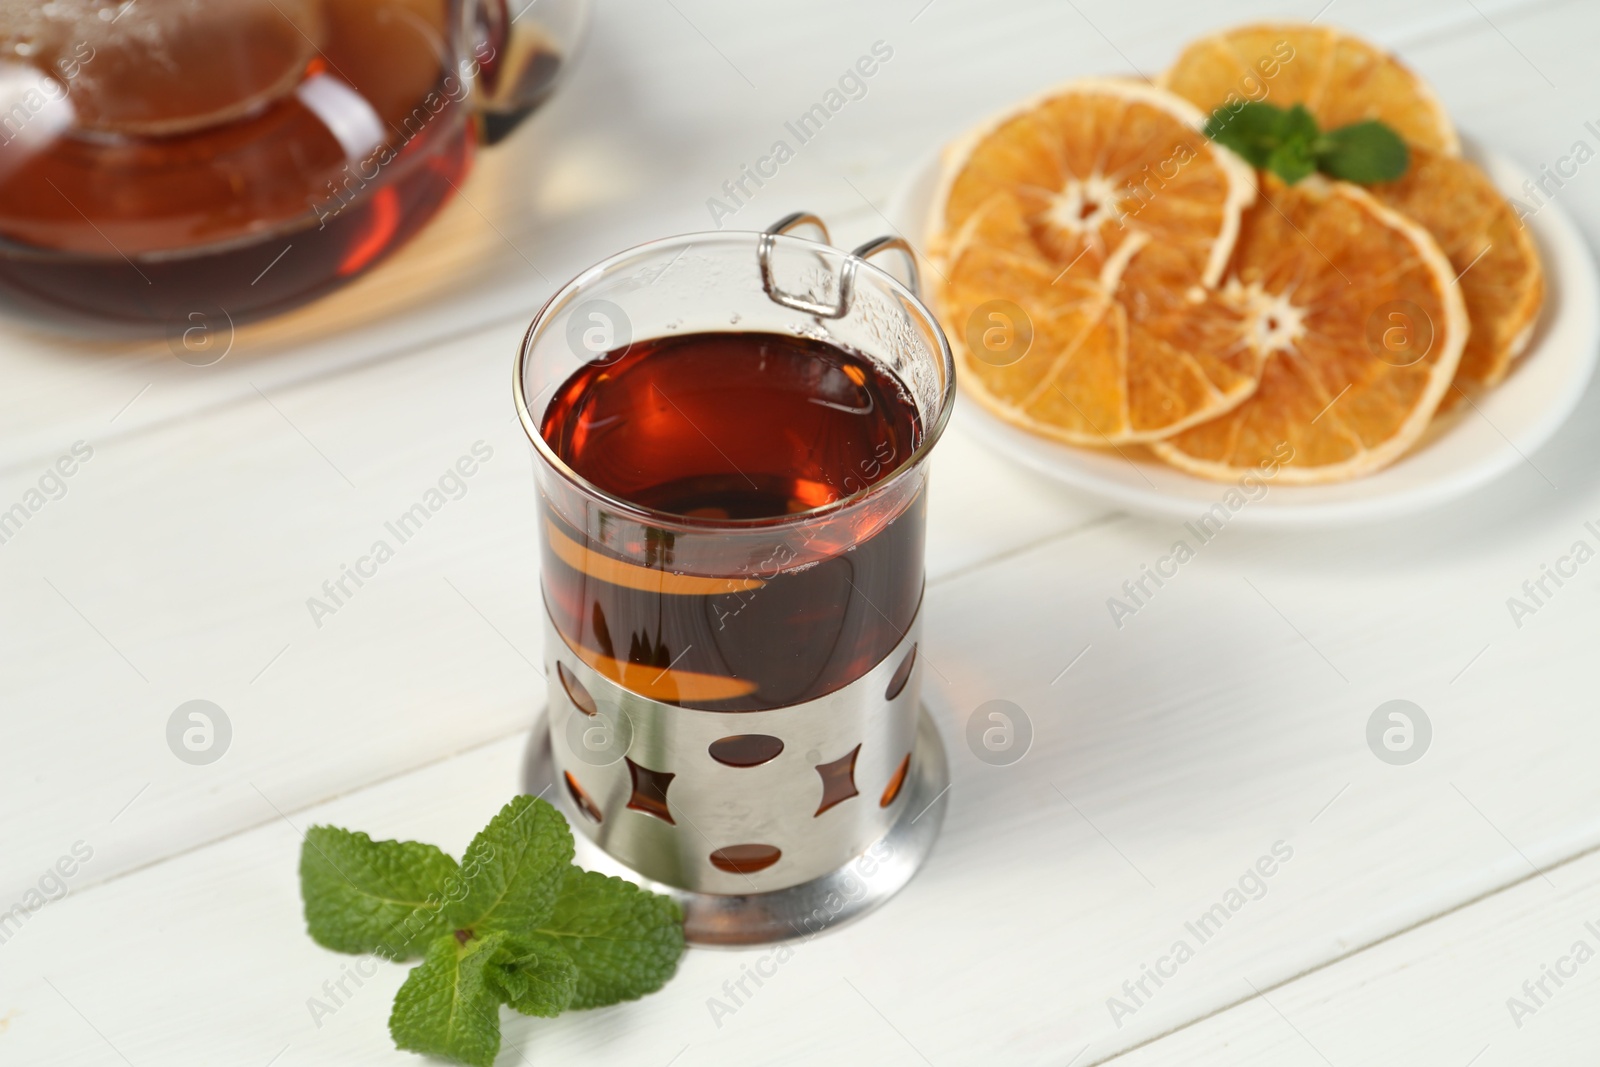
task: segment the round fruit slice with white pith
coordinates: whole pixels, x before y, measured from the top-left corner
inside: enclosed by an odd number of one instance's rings
[[[1160,84],[1209,114],[1219,107],[1236,107],[1245,100],[1259,100],[1284,108],[1296,103],[1304,104],[1324,131],[1373,118],[1390,126],[1409,144],[1453,156],[1460,154],[1459,140],[1450,117],[1428,84],[1389,54],[1359,38],[1336,29],[1304,23],[1264,23],[1238,27],[1193,41],[1159,80]]]
[[[1227,305],[1240,317],[1242,341],[1258,351],[1264,361],[1257,391],[1231,411],[1150,446],[1159,457],[1189,473],[1229,481],[1264,465],[1277,466],[1276,482],[1327,483],[1366,474],[1393,462],[1420,438],[1454,377],[1468,333],[1467,313],[1449,261],[1428,232],[1354,185],[1311,178],[1291,188],[1266,178],[1261,203],[1246,215],[1225,284],[1206,299]]]
[[[1529,340],[1544,296],[1542,268],[1532,236],[1505,198],[1481,170],[1465,160],[1413,148],[1409,169],[1399,180],[1371,187],[1372,194],[1385,204],[1424,226],[1440,245],[1457,274],[1472,327],[1446,405],[1456,398],[1455,389],[1470,397],[1500,382]]]
[[[946,253],[963,224],[997,193],[1015,199],[1042,254],[1061,268],[1097,277],[1121,243],[1135,237],[1164,244],[1185,256],[1201,284],[1215,284],[1236,237],[1240,212],[1255,199],[1255,180],[1247,164],[1203,135],[1204,115],[1188,102],[1146,83],[1107,78],[1085,78],[1059,88],[1002,115],[966,136],[948,151],[928,233],[931,255]]]
[[[1114,445],[1155,440],[1219,414],[1250,395],[1260,362],[1246,347],[1225,351],[1209,343],[1210,322],[1187,321],[1197,295],[1219,278],[1237,236],[1240,214],[1255,196],[1255,176],[1247,165],[1198,131],[1204,119],[1194,107],[1149,85],[1111,79],[1087,79],[1065,86],[982,127],[949,151],[930,226],[929,252],[939,275],[934,294],[969,390],[1001,418],[1073,444]],[[1136,277],[1163,288],[1149,293],[1129,280]]]

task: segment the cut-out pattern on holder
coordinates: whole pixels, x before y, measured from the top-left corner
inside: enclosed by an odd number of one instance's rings
[[[783,853],[775,846],[756,843],[729,846],[713,851],[709,858],[712,865],[725,872],[735,874],[748,874],[767,869],[777,863]]]
[[[885,693],[885,699],[892,701],[903,691],[909,680],[915,665],[917,650],[917,645],[913,644],[906,656],[891,678]]]
[[[821,803],[814,814],[819,816],[839,803],[859,795],[854,779],[855,764],[861,748],[859,743],[847,755],[828,763],[818,764],[815,768],[822,780],[823,788]]]
[[[589,818],[596,823],[603,822],[603,816],[599,808],[570,771],[563,771],[565,782],[569,795],[576,806]]]
[[[598,714],[598,707],[594,699],[581,682],[564,663],[557,662],[557,671],[562,685],[572,702],[583,714],[592,717]]]
[[[746,768],[762,765],[778,757],[784,749],[784,742],[777,737],[761,734],[742,734],[724,737],[712,743],[708,748],[709,755],[718,762],[731,767]]]
[[[887,808],[896,800],[905,782],[911,760],[911,754],[907,753],[892,776],[883,793],[880,802],[880,807]]]
[[[648,814],[675,826],[675,821],[670,812],[667,800],[667,791],[676,774],[649,769],[638,764],[630,758],[624,756],[632,781],[632,792],[626,808]]]

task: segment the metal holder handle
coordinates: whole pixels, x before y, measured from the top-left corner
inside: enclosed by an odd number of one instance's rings
[[[772,252],[776,238],[802,226],[811,226],[821,232],[823,244],[832,246],[827,226],[818,215],[800,210],[783,217],[761,233],[758,252],[763,288],[768,297],[780,305],[821,318],[838,320],[848,314],[851,306],[857,265],[884,251],[897,251],[902,255],[907,271],[907,287],[915,298],[921,299],[920,274],[913,249],[903,237],[896,235],[880,236],[862,244],[847,255],[840,273],[837,300],[832,306],[784,291],[778,287],[772,268]]]

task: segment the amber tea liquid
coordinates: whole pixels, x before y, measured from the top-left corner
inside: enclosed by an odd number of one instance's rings
[[[825,507],[874,485],[912,457],[925,431],[913,401],[893,374],[860,355],[821,341],[768,333],[698,333],[647,340],[586,364],[558,388],[541,421],[544,441],[576,474],[611,495],[650,510],[697,521],[692,532],[590,516],[588,533],[542,506],[543,563],[549,611],[565,641],[591,667],[645,697],[689,707],[728,711],[781,707],[824,696],[868,672],[898,644],[915,618],[923,586],[923,495],[919,493],[892,514],[867,506],[852,523],[820,524],[753,557],[732,534],[719,561],[717,524],[751,527]],[[614,528],[634,531],[621,542],[609,534]]]

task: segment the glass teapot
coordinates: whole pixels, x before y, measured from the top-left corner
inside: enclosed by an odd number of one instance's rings
[[[551,94],[581,36],[587,10],[579,0],[0,0],[0,311],[52,318],[170,325],[195,312],[219,309],[236,322],[283,310],[321,295],[365,270],[420,229],[465,177],[476,145],[500,140]]]

